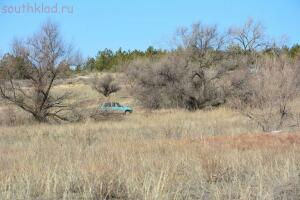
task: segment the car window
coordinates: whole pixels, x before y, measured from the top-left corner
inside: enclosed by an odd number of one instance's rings
[[[115,107],[116,106],[115,103],[112,103],[112,107]]]
[[[121,107],[122,106],[118,103],[115,103],[117,107]]]
[[[111,107],[111,103],[106,103],[105,102],[104,107]]]

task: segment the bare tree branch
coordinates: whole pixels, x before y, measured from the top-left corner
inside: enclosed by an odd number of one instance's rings
[[[69,58],[69,50],[64,43],[60,35],[58,26],[49,21],[42,26],[40,31],[29,38],[25,42],[20,40],[15,40],[13,43],[13,55],[6,60],[12,60],[20,58],[26,62],[27,64],[24,71],[24,80],[15,80],[13,71],[8,69],[13,68],[16,62],[3,62],[3,69],[6,75],[6,76],[2,78],[0,85],[0,96],[10,102],[21,108],[25,111],[31,113],[36,120],[42,122],[46,122],[52,119],[55,120],[67,120],[67,117],[62,115],[62,111],[67,110],[68,106],[63,103],[68,96],[68,94],[63,94],[58,97],[53,96],[51,92],[55,81],[61,71],[61,67],[67,63]],[[20,82],[25,82],[25,80],[30,83],[29,87],[20,86]]]

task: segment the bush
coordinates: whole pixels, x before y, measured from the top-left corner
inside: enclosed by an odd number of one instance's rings
[[[108,74],[100,78],[97,76],[96,75],[92,81],[92,88],[96,90],[98,93],[102,94],[106,97],[107,97],[111,94],[116,92],[120,90],[121,88],[119,85],[112,76]]]
[[[209,106],[217,106],[225,102],[225,97],[223,76],[225,73],[224,66],[220,65],[213,68],[200,68],[197,62],[188,62],[188,59],[181,53],[175,53],[164,57],[158,61],[144,60],[139,60],[133,63],[129,68],[127,75],[132,83],[132,93],[145,107],[154,109],[163,108],[170,108],[179,107],[191,110],[200,109]]]
[[[291,105],[293,101],[299,94],[299,89],[300,67],[294,60],[284,55],[277,56],[271,55],[273,56],[264,56],[260,58],[255,62],[254,67],[250,69],[245,67],[235,72],[232,81],[232,92],[231,105],[245,115],[257,122],[261,126],[264,131],[268,131],[277,130],[283,127],[285,122],[292,118],[295,112],[292,108]]]

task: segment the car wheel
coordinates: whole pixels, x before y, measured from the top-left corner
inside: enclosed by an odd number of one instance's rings
[[[129,111],[125,111],[124,115],[125,114],[126,115],[130,113]]]

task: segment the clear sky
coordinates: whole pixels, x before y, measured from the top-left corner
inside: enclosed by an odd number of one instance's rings
[[[115,50],[121,47],[126,50],[129,49],[139,49],[144,50],[150,45],[159,48],[168,48],[169,43],[177,27],[184,26],[188,26],[197,21],[200,21],[206,24],[218,24],[221,30],[233,25],[242,25],[250,16],[255,20],[260,21],[265,25],[267,33],[277,39],[283,35],[288,36],[289,44],[300,43],[300,0],[189,0],[102,0],[93,1],[75,0],[54,1],[6,0],[0,0],[0,53],[8,52],[13,37],[25,37],[35,32],[43,22],[49,19],[59,23],[64,37],[67,41],[73,43],[75,47],[80,49],[84,56],[95,56],[100,49],[109,48]],[[55,10],[49,14],[49,6]]]

